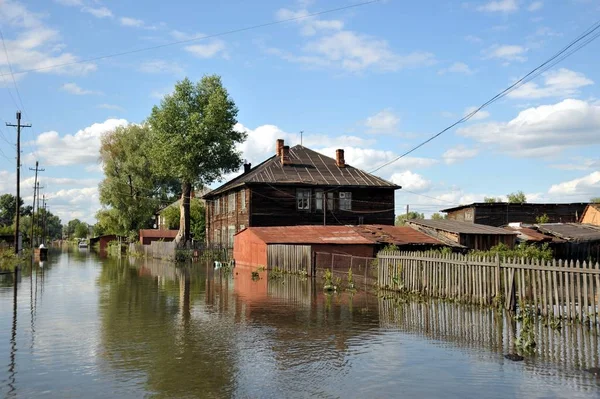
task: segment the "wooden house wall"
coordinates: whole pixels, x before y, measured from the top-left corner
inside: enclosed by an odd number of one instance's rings
[[[510,248],[514,247],[516,236],[508,235],[479,234],[466,234],[462,233],[464,234],[460,234],[460,244],[465,246],[470,249],[475,250],[479,250],[486,251],[499,244],[502,243]]]
[[[232,247],[233,243],[226,242],[228,237],[228,231],[230,226],[234,226],[235,233],[250,225],[250,217],[251,191],[246,188],[234,189],[208,201],[206,207],[206,237],[208,245],[222,245]],[[236,198],[236,202],[235,211],[231,212],[228,211],[228,195],[235,192]],[[242,207],[242,191],[246,191],[245,200],[245,208]],[[216,211],[217,198],[219,198],[220,211],[218,214]],[[219,239],[215,242],[215,232],[218,232]]]
[[[334,211],[327,209],[326,220],[326,225],[340,225],[375,224],[394,225],[394,190],[378,188],[341,188],[332,191],[334,195]],[[323,212],[316,210],[314,195],[315,189],[310,187],[312,191],[311,209],[307,211],[297,209],[296,190],[304,187],[266,186],[254,186],[252,190],[252,198],[250,226],[262,227],[273,226],[300,225],[322,225],[324,221]],[[338,192],[352,192],[351,211],[340,210]],[[331,187],[323,187],[324,191],[331,190]]]
[[[578,222],[578,218],[581,217],[585,208],[585,204],[498,204],[494,205],[476,206],[461,209],[447,213],[449,220],[457,220],[497,227],[503,226],[515,222],[529,223],[533,224],[537,222],[537,216],[547,215],[550,223],[559,223]]]
[[[600,210],[595,207],[590,205],[586,209],[582,217],[581,222],[581,223],[594,225],[596,226],[600,226]]]

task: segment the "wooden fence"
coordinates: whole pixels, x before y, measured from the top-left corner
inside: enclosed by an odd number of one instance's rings
[[[267,268],[269,269],[278,268],[290,273],[311,273],[311,246],[307,245],[286,245],[272,244],[267,246]]]
[[[314,252],[314,261],[315,273],[318,274],[320,270],[329,269],[335,277],[339,277],[343,280],[346,280],[349,270],[352,270],[353,278],[357,285],[362,285],[371,287],[377,284],[377,259],[370,257],[363,257],[343,254],[324,252]]]
[[[507,309],[516,310],[517,304],[526,304],[540,314],[573,320],[600,322],[600,265],[583,262],[569,262],[560,260],[546,261],[481,257],[458,254],[450,254],[398,252],[383,252],[378,255],[378,286],[383,289],[419,293],[427,296],[451,299],[482,305],[501,304]]]
[[[154,241],[147,245],[143,245],[145,257],[155,258],[156,259],[171,260],[175,260],[175,250],[176,246],[175,242],[170,242]]]

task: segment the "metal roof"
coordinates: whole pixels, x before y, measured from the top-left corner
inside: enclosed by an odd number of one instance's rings
[[[253,233],[260,239],[267,244],[373,244],[373,241],[365,238],[361,235],[351,226],[279,226],[277,227],[249,227],[236,234],[236,236],[246,231]]]
[[[574,223],[549,223],[547,224],[539,224],[538,227],[540,231],[550,234],[569,241],[579,242],[600,241],[600,228],[591,225]]]
[[[371,174],[346,164],[343,168],[337,167],[335,159],[326,156],[315,151],[297,144],[289,150],[290,164],[283,165],[279,157],[274,155],[257,166],[224,184],[203,197],[207,198],[245,184],[297,184],[302,185],[333,186],[378,187],[396,189],[401,187]]]
[[[180,230],[151,229],[141,229],[139,232],[140,238],[175,238]]]
[[[407,223],[427,227],[452,233],[465,234],[477,234],[500,235],[517,235],[517,233],[502,228],[466,222],[451,220],[438,220],[412,219],[407,221]]]
[[[581,206],[583,207],[587,205],[587,203],[531,203],[527,202],[523,203],[494,202],[493,203],[481,202],[476,202],[469,204],[461,205],[454,207],[443,209],[442,208],[441,212],[450,212],[472,207],[495,207],[518,206],[530,207],[543,206],[570,206],[568,205],[577,206]]]
[[[388,244],[392,244],[400,246],[407,245],[445,245],[440,241],[410,227],[406,226],[374,225],[360,225],[356,227],[356,231],[364,237],[368,239],[373,240],[378,243]]]
[[[534,242],[556,242],[554,243],[565,242],[562,239],[549,235],[543,233],[536,230],[532,228],[520,226],[509,226],[505,228],[510,231],[514,231],[518,233],[518,239],[525,241]]]

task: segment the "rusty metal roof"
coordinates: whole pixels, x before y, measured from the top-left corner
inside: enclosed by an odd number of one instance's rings
[[[360,225],[356,227],[356,231],[364,237],[368,239],[373,240],[378,243],[387,244],[391,244],[399,246],[410,245],[423,245],[427,244],[432,245],[445,245],[440,241],[410,227],[404,226],[376,225]]]
[[[563,239],[568,241],[579,242],[600,241],[600,228],[591,225],[575,223],[549,223],[547,224],[539,224],[538,229],[543,232]]]
[[[236,236],[246,231],[252,232],[265,243],[270,244],[373,244],[373,241],[365,238],[361,235],[351,226],[280,226],[278,227],[249,227],[235,235]]]
[[[520,226],[509,226],[505,228],[510,231],[514,231],[518,233],[518,239],[523,241],[534,242],[552,242],[556,243],[565,242],[562,239],[549,235],[543,233],[536,230],[532,228]]]
[[[405,221],[409,224],[414,224],[420,226],[431,228],[452,233],[465,234],[476,234],[499,235],[517,235],[517,233],[513,231],[508,231],[507,229],[472,223],[452,220],[437,220],[413,219]]]
[[[175,230],[153,229],[141,229],[139,232],[141,238],[145,237],[146,238],[174,238],[176,237],[179,230]]]
[[[315,151],[297,144],[289,150],[290,164],[282,165],[280,158],[275,155],[253,168],[248,172],[240,175],[207,194],[202,198],[208,198],[233,188],[247,184],[292,184],[305,185],[355,187],[376,187],[397,189],[401,187],[371,174],[346,164],[343,168],[337,167],[335,159],[326,156]]]

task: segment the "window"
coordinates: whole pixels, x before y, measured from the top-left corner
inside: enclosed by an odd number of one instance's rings
[[[334,193],[332,192],[328,192],[327,195],[327,211],[333,211],[335,210]]]
[[[233,247],[234,238],[235,230],[235,226],[231,225],[228,228],[228,237],[227,235],[228,243],[228,247]]]
[[[224,246],[228,245],[227,244],[226,239],[227,239],[226,230],[224,226],[223,226],[221,230],[221,237],[220,244]]]
[[[239,226],[239,230],[237,231],[241,231],[245,229],[246,227],[246,226],[242,224]]]
[[[361,215],[358,219],[358,224],[360,225],[364,224],[364,217],[362,216]]]
[[[220,212],[220,198],[217,198],[215,202],[214,203],[214,211],[215,215],[218,215]]]
[[[220,242],[220,233],[219,229],[215,229],[214,232],[214,244],[219,244]]]
[[[323,209],[323,190],[315,190],[315,210],[320,211],[324,210]]]
[[[234,213],[236,208],[236,194],[234,193],[232,193],[228,195],[228,212],[230,213]]]
[[[309,189],[298,189],[297,192],[297,209],[300,210],[310,210],[310,198],[311,190]]]
[[[351,204],[351,192],[340,192],[339,195],[339,206],[340,210],[350,210],[352,209]]]
[[[241,210],[244,211],[246,210],[246,190],[242,190],[241,192],[240,190],[241,204]]]

